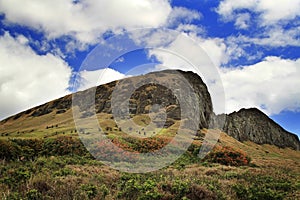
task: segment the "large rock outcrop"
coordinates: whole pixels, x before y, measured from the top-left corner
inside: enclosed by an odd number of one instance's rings
[[[120,96],[122,92],[131,91],[131,88],[137,88],[132,93],[129,102],[129,108],[130,114],[136,115],[141,114],[148,114],[153,105],[159,105],[165,109],[167,113],[167,120],[166,127],[172,125],[172,120],[181,120],[181,110],[180,103],[171,88],[175,90],[180,90],[180,88],[187,88],[183,84],[189,83],[193,90],[193,98],[198,98],[199,120],[199,128],[208,128],[210,123],[211,114],[213,113],[213,108],[211,98],[206,85],[198,75],[192,72],[187,72],[176,70],[165,70],[163,71],[153,72],[145,75],[127,78],[119,81],[115,81],[107,84],[98,86],[95,91],[91,90],[87,90],[79,93],[77,100],[78,105],[85,111],[87,117],[93,111],[89,109],[94,102],[95,104],[95,109],[97,113],[112,113],[111,103],[113,93],[116,89],[116,87],[121,88]],[[190,94],[184,90],[178,91],[183,95],[186,102],[184,103],[189,103],[188,101]],[[160,80],[165,80],[165,84],[163,85],[155,83],[155,79]],[[94,96],[89,94],[89,92],[95,93],[95,99],[87,99],[86,96]],[[122,104],[122,98],[118,97],[120,100],[119,104]],[[191,109],[189,114],[193,114],[193,109]],[[181,82],[181,79],[185,79],[185,82]],[[140,87],[135,86],[139,83]]]
[[[240,141],[251,141],[258,144],[269,144],[284,148],[285,147],[289,147],[299,151],[300,147],[300,143],[297,136],[285,130],[266,115],[258,109],[254,108],[248,109],[242,109],[238,112],[234,112],[226,116],[226,120],[223,128],[224,132]]]

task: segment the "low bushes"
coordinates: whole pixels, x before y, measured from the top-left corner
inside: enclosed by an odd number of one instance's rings
[[[257,199],[276,200],[283,200],[286,195],[286,192],[272,190],[272,189],[266,187],[262,187],[254,185],[249,186],[251,187],[246,187],[246,186],[239,184],[237,184],[233,186],[233,190],[235,191],[238,198],[241,199],[257,200]]]
[[[228,147],[217,147],[211,152],[207,155],[205,159],[211,162],[219,163],[224,165],[235,166],[242,166],[249,165],[251,160],[250,157],[247,156],[245,152],[243,152],[240,150],[236,150],[232,148]]]
[[[137,153],[128,151],[128,149],[127,145],[122,143],[117,143],[120,145],[116,145],[116,141],[115,140],[114,145],[110,144],[103,140],[103,141],[98,142],[97,145],[91,148],[90,149],[93,155],[99,160],[109,161],[120,162],[135,162],[137,158]]]
[[[151,177],[147,177],[138,175],[137,176],[129,174],[124,174],[119,182],[118,186],[119,192],[117,197],[121,199],[136,199],[143,200],[154,199],[152,200],[158,199],[156,200],[162,199],[162,195],[158,190],[156,186],[157,186],[157,180]]]
[[[159,137],[141,138],[140,138],[127,137],[123,140],[130,144],[131,147],[133,151],[136,151],[142,153],[152,152],[158,150],[162,149],[165,146],[170,142],[170,138]]]
[[[178,200],[187,199],[191,200],[204,199],[211,200],[218,199],[217,195],[206,186],[197,184],[192,180],[188,179],[172,178],[165,175],[156,176],[155,174],[130,174],[124,173],[120,178],[118,185],[118,199],[132,199],[147,200],[151,199],[168,200]]]
[[[12,160],[16,159],[19,155],[19,150],[20,150],[19,146],[15,144],[11,141],[5,140],[0,140],[0,159],[3,160]]]
[[[271,176],[260,174],[254,175],[249,173],[246,173],[240,176],[240,182],[246,182],[243,184],[241,183],[240,183],[233,185],[233,189],[239,199],[247,199],[252,200],[261,199],[265,199],[280,200],[285,199],[286,195],[290,192],[296,189],[294,184],[293,186],[291,181],[285,178],[277,177],[276,178]],[[245,183],[251,183],[249,184],[245,184]]]
[[[42,139],[22,139],[0,140],[0,160],[33,160],[40,156],[61,156],[68,155],[75,156],[73,155],[82,156],[91,156],[79,139],[68,136],[61,136],[61,137]],[[111,139],[114,145],[110,145],[104,141],[101,141],[94,145],[94,148],[91,148],[93,155],[103,160],[108,160],[123,161],[130,160],[131,162],[136,160],[139,153],[153,152],[161,149],[170,142],[168,138],[159,137],[149,138],[117,137]],[[227,147],[217,147],[206,156],[205,160],[210,162],[219,163],[224,165],[237,166],[250,165],[250,159],[244,152]],[[193,145],[188,149],[188,153],[194,162],[196,162],[197,155],[200,147]],[[175,144],[171,144],[174,146],[174,151],[178,149]]]
[[[193,200],[202,199],[213,200],[217,199],[217,195],[215,194],[210,190],[205,187],[207,186],[195,184],[185,180],[178,180],[177,178],[177,180],[170,182],[163,183],[161,186],[161,190],[162,190],[164,195],[162,199],[167,200],[175,199],[176,200],[186,199]]]
[[[83,145],[79,139],[65,136],[64,137],[50,138],[42,140],[43,139],[13,139],[9,140],[1,139],[0,142],[0,159],[9,161],[16,160],[32,160],[40,156],[52,156],[75,155],[79,155],[81,156],[89,154],[86,149]]]
[[[60,156],[67,155],[85,155],[88,153],[86,149],[82,143],[81,143],[80,139],[66,136],[61,136],[63,137],[52,138],[54,139],[48,139],[44,140],[42,150],[43,148],[42,155],[56,155]]]
[[[166,149],[162,149],[167,145],[171,142],[171,146],[172,147],[167,149],[170,151],[178,151],[178,147],[171,141],[170,142],[171,138],[165,137],[159,137],[141,138],[126,136],[121,137],[117,136],[110,136],[111,143],[104,140],[99,141],[95,144],[91,143],[89,147],[93,155],[98,159],[106,161],[125,162],[136,162],[138,159],[140,154],[149,153],[155,152],[161,154],[165,153],[169,153]]]

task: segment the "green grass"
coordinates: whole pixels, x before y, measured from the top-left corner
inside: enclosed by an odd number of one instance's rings
[[[300,152],[289,149],[282,149],[269,145],[259,145],[249,142],[242,143],[223,133],[218,143],[219,149],[223,147],[231,147],[238,152],[243,152],[252,159],[250,165],[240,166],[232,166],[237,162],[231,162],[231,156],[237,156],[231,153],[225,155],[230,155],[225,161],[221,159],[226,152],[213,154],[205,160],[200,160],[197,155],[201,144],[201,140],[194,141],[186,153],[171,165],[155,172],[140,174],[130,174],[117,171],[110,168],[99,161],[95,160],[86,150],[79,139],[74,124],[71,111],[68,111],[62,115],[56,115],[52,113],[36,118],[18,119],[13,123],[9,121],[0,125],[0,199],[131,199],[235,199],[300,199]],[[110,114],[99,113],[98,119],[102,128],[110,127],[113,129],[106,131],[109,139],[113,139],[129,151],[142,152],[162,147],[164,140],[155,138],[173,138],[179,126],[178,122],[167,129],[155,130],[156,135],[149,139],[149,144],[145,144],[141,137],[129,137],[120,130],[115,130],[116,126]],[[134,120],[144,126],[148,123],[146,116],[137,116]],[[216,130],[201,130],[204,136],[209,131],[218,131]]]
[[[112,169],[93,159],[82,146],[78,138],[65,136],[60,137],[41,139],[0,139],[1,147],[8,151],[1,150],[0,179],[0,199],[181,199],[298,199],[300,194],[299,171],[296,163],[285,167],[284,162],[280,165],[277,163],[272,165],[272,156],[264,158],[269,161],[268,165],[260,165],[257,159],[257,166],[228,166],[201,160],[197,156],[198,144],[193,144],[186,153],[170,166],[154,172],[142,174],[132,174],[120,172]],[[296,152],[289,150],[277,150],[290,154]],[[114,135],[115,139],[121,135]]]

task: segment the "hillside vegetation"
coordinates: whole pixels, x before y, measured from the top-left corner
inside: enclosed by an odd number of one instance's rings
[[[0,194],[2,199],[300,199],[300,153],[289,148],[283,149],[270,145],[258,145],[251,142],[242,143],[223,133],[213,151],[202,160],[197,157],[201,143],[201,139],[208,130],[203,129],[186,153],[170,166],[154,172],[142,174],[133,174],[116,171],[96,160],[90,155],[82,144],[75,132],[71,133],[71,127],[56,127],[43,130],[49,134],[46,138],[39,132],[30,132],[10,137],[6,136],[0,138],[0,155],[1,163],[0,168],[1,172],[0,179]],[[108,136],[113,136],[115,143],[130,151],[141,152],[159,149],[172,137],[172,126],[170,129],[166,129],[163,134],[153,137],[142,139],[129,140],[118,131],[113,130],[109,131]],[[110,116],[101,115],[105,120]],[[114,124],[106,120],[108,126]],[[148,145],[145,150],[145,139]],[[62,129],[66,134],[61,133]],[[59,134],[52,134],[59,131]]]

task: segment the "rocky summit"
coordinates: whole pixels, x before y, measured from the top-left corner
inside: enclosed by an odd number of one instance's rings
[[[0,122],[0,131],[4,134],[11,134],[9,130],[16,123],[22,123],[26,120],[47,115],[57,116],[63,119],[63,115],[67,116],[72,108],[72,106],[80,106],[81,110],[81,117],[85,118],[90,116],[94,113],[112,113],[112,97],[117,86],[121,84],[121,89],[126,92],[135,88],[130,94],[128,104],[130,115],[148,114],[153,105],[157,105],[166,110],[166,120],[165,127],[169,127],[173,125],[176,120],[181,120],[181,103],[176,96],[176,88],[181,89],[180,93],[183,94],[188,104],[196,106],[190,102],[188,93],[181,87],[188,83],[180,81],[184,78],[193,89],[194,97],[198,99],[197,105],[199,112],[199,129],[208,128],[218,128],[239,141],[251,141],[258,144],[269,144],[284,148],[289,147],[296,150],[300,150],[300,143],[297,136],[284,130],[281,126],[277,124],[261,111],[255,108],[247,109],[241,109],[240,111],[229,114],[215,115],[213,111],[213,107],[210,94],[203,80],[196,74],[192,72],[186,72],[178,70],[164,70],[166,71],[153,72],[145,75],[132,77],[116,81],[83,91],[75,93],[80,96],[75,103],[72,103],[72,94],[28,110],[8,118]],[[162,81],[166,84],[160,84],[154,80],[157,79]],[[180,74],[181,78],[179,79],[174,76],[176,74]],[[191,115],[195,108],[190,108]],[[124,102],[120,98],[120,105]],[[32,130],[29,126],[27,130]],[[141,82],[139,86],[138,82]]]
[[[234,112],[226,116],[226,120],[223,129],[224,132],[240,141],[251,141],[258,144],[269,144],[284,148],[285,147],[290,147],[296,150],[300,150],[300,144],[297,135],[291,133],[285,130],[266,115],[258,109],[254,108],[248,109],[242,109],[238,112]]]

